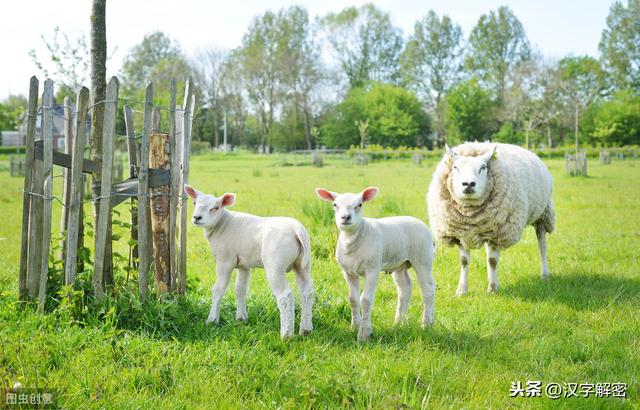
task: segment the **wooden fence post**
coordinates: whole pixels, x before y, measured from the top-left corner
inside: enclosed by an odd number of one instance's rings
[[[181,160],[182,168],[182,176],[180,184],[180,191],[182,196],[180,228],[180,249],[179,272],[180,278],[178,282],[178,294],[184,294],[186,287],[186,261],[187,253],[186,246],[187,238],[186,234],[187,216],[186,197],[183,192],[185,184],[188,184],[189,164],[190,139],[191,135],[191,111],[193,108],[194,101],[192,94],[191,79],[189,78],[186,83],[185,90],[183,118],[182,141],[182,156]]]
[[[71,182],[70,180],[71,170],[63,167],[62,171],[63,181],[63,191],[61,212],[60,229],[61,239],[58,259],[63,260],[66,253],[66,232],[68,224],[70,199],[71,193]],[[65,153],[71,156],[73,145],[73,110],[71,98],[68,96],[64,98],[64,139]]]
[[[169,248],[170,258],[171,290],[177,290],[178,270],[178,262],[176,241],[177,227],[177,218],[178,196],[180,194],[180,175],[179,164],[180,160],[176,153],[177,142],[176,127],[176,81],[173,77],[170,84],[169,128],[170,175],[169,206]]]
[[[22,229],[19,280],[19,299],[24,302],[27,297],[27,278],[29,253],[34,251],[30,237],[30,211],[33,201],[29,192],[33,190],[33,173],[36,115],[38,104],[38,93],[39,83],[37,78],[34,75],[30,80],[29,98],[27,116],[27,131],[25,143],[25,176],[23,189]]]
[[[106,251],[107,242],[112,240],[108,237],[109,229],[108,224],[110,220],[111,204],[111,195],[113,160],[114,141],[119,83],[117,77],[112,77],[107,86],[103,130],[103,147],[100,201],[98,221],[98,225],[94,231],[95,241],[95,253],[93,283],[95,295],[100,300],[104,295],[103,268],[106,262]]]
[[[129,178],[137,178],[138,173],[137,170],[138,163],[137,156],[137,150],[135,137],[134,118],[133,110],[129,106],[125,105],[124,110],[124,114],[127,139],[127,145],[129,160]],[[137,258],[138,260],[138,232],[137,197],[131,197],[131,207],[130,205],[131,222],[130,239],[135,242],[131,247],[130,259],[133,267],[138,268]]]
[[[41,254],[38,309],[39,312],[44,312],[46,293],[49,255],[51,235],[52,198],[53,194],[52,189],[52,169],[53,145],[52,147],[53,131],[54,98],[53,89],[53,80],[47,79],[44,83],[43,106],[43,118],[42,122],[43,136],[43,149],[42,172],[43,190],[42,233]]]
[[[80,229],[82,225],[83,187],[84,182],[83,177],[84,148],[86,139],[86,119],[89,96],[89,91],[86,87],[82,87],[77,94],[76,101],[77,112],[76,119],[75,141],[73,142],[72,161],[70,176],[70,190],[68,224],[66,228],[67,232],[67,242],[65,261],[65,284],[70,285],[74,283],[77,270],[76,260],[78,247],[79,247]]]
[[[153,87],[150,82],[146,87],[144,113],[144,128],[141,142],[139,159],[140,165],[138,172],[138,223],[139,227],[138,232],[139,272],[139,287],[142,299],[146,297],[148,292],[148,272],[150,265],[149,238],[150,229],[149,202],[149,187],[148,183],[149,171],[149,139],[152,123],[153,101]]]
[[[155,278],[156,288],[159,295],[171,291],[171,266],[169,216],[169,202],[170,186],[169,184],[162,186],[150,189],[151,195],[150,201],[151,205],[151,217],[155,270]],[[161,169],[170,170],[169,134],[155,132],[151,134],[149,148],[149,167],[155,169]]]
[[[38,288],[41,269],[42,237],[43,213],[43,165],[42,161],[34,160],[33,165],[33,178],[31,187],[31,191],[35,194],[31,200],[30,219],[30,241],[28,271],[28,290],[29,296],[32,300],[36,300],[38,293]],[[41,142],[43,137],[42,133],[43,131],[42,122],[43,114],[41,112],[41,126],[39,139]],[[44,102],[44,93],[42,100]]]

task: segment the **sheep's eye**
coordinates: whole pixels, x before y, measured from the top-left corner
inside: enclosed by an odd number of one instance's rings
[[[338,206],[336,205],[338,204],[334,203],[332,204],[334,208]]]
[[[354,208],[358,209],[362,207],[362,203],[359,204]]]
[[[457,171],[459,171],[459,168],[457,166],[453,166],[453,169]]]
[[[214,210],[218,210],[219,208],[219,206],[215,206],[211,209]]]
[[[482,165],[480,168],[479,172],[483,172],[482,171],[487,169],[487,165]]]

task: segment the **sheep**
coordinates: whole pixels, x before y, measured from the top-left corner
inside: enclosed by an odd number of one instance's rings
[[[378,194],[378,188],[370,187],[358,194],[350,193],[339,194],[322,188],[317,188],[316,193],[321,199],[333,202],[336,223],[340,231],[336,249],[336,258],[343,271],[343,275],[349,287],[349,299],[351,307],[351,330],[358,330],[357,341],[367,341],[372,334],[371,315],[380,271],[390,272],[397,287],[398,299],[395,320],[396,324],[406,319],[412,287],[412,282],[406,270],[413,266],[422,292],[423,304],[422,326],[432,325],[434,320],[435,283],[431,273],[435,247],[430,230],[423,222],[413,217],[403,216],[375,219],[363,217],[363,204],[373,199]],[[359,300],[360,275],[365,278],[365,286]]]
[[[276,299],[280,314],[280,334],[283,339],[293,336],[294,328],[295,304],[294,297],[284,274],[294,269],[301,299],[301,319],[299,331],[300,335],[306,335],[312,331],[312,309],[314,294],[313,282],[310,275],[311,267],[311,253],[309,236],[304,226],[296,219],[284,217],[263,217],[227,210],[235,203],[236,194],[226,193],[219,197],[205,194],[186,184],[185,191],[194,201],[195,207],[191,223],[200,228],[204,228],[205,237],[209,243],[212,254],[216,260],[216,281],[212,288],[212,303],[207,323],[219,324],[220,302],[229,285],[231,274],[234,269],[238,270],[235,290],[237,305],[236,320],[245,322],[247,318],[245,299],[248,291],[251,268],[264,268],[272,292]]]
[[[533,153],[516,145],[483,143],[463,143],[451,150],[447,145],[443,158],[435,170],[427,195],[429,221],[437,241],[450,246],[458,246],[461,268],[459,284],[456,293],[459,297],[468,292],[467,277],[470,257],[469,250],[485,246],[486,250],[488,281],[488,292],[498,292],[497,267],[501,251],[519,242],[526,225],[533,225],[536,231],[541,261],[541,277],[546,278],[550,277],[546,254],[546,234],[554,231],[555,213],[551,196],[553,185],[552,176],[542,161]]]

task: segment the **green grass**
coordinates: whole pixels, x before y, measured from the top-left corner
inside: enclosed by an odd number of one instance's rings
[[[0,171],[0,293],[0,384],[60,388],[63,406],[70,408],[361,408],[638,408],[640,357],[640,271],[638,255],[640,248],[640,163],[631,161],[617,162],[605,167],[590,161],[589,178],[566,178],[561,160],[547,162],[555,178],[554,198],[557,211],[557,231],[548,237],[552,280],[540,281],[535,233],[529,227],[520,243],[502,253],[499,269],[500,293],[487,295],[484,255],[478,250],[472,252],[468,297],[454,297],[459,271],[456,249],[439,249],[434,269],[437,286],[434,328],[423,331],[419,326],[421,299],[415,286],[407,325],[392,326],[396,295],[391,277],[381,275],[373,316],[374,336],[370,343],[358,344],[349,328],[347,289],[333,256],[337,233],[328,204],[316,199],[313,189],[318,185],[337,191],[356,191],[372,184],[381,188],[378,198],[364,210],[370,216],[405,214],[426,218],[425,193],[435,165],[433,158],[417,168],[407,160],[354,166],[351,162],[328,158],[324,168],[288,166],[278,156],[210,156],[192,158],[190,183],[207,193],[237,192],[235,210],[264,215],[288,215],[299,219],[309,228],[313,250],[313,273],[317,295],[314,307],[314,331],[309,337],[280,341],[277,308],[260,269],[253,274],[248,302],[249,323],[236,324],[233,291],[223,298],[220,327],[205,325],[215,264],[201,230],[189,227],[188,277],[192,279],[187,297],[174,301],[153,301],[143,306],[125,285],[118,286],[118,296],[97,307],[84,297],[56,307],[52,299],[50,313],[42,316],[16,306],[19,251],[22,180]],[[584,399],[508,398],[511,382],[529,380],[564,383],[628,382],[627,399],[595,398]],[[58,227],[60,208],[55,203],[53,227]],[[126,235],[115,248],[126,255]],[[127,220],[127,209],[120,205],[121,219]],[[126,283],[125,274],[118,274],[119,283]]]

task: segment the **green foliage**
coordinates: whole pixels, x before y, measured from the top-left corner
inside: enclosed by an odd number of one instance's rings
[[[430,129],[430,121],[414,94],[402,88],[386,84],[373,84],[370,89],[364,88],[352,89],[345,98],[335,109],[321,128],[321,135],[324,143],[329,147],[344,148],[361,143],[355,121],[368,121],[367,135],[368,142],[393,147],[423,145]]]
[[[469,70],[484,82],[499,100],[503,98],[508,75],[516,65],[531,58],[530,47],[524,27],[509,7],[501,6],[497,10],[481,16],[478,22],[471,32],[469,39],[469,48],[466,60],[466,65]]]
[[[353,6],[344,9],[338,13],[330,13],[322,19],[322,25],[326,32],[330,44],[338,59],[342,70],[348,79],[350,88],[361,87],[370,81],[379,81],[394,82],[399,78],[398,63],[403,43],[401,31],[392,24],[389,14],[381,10],[371,3],[367,3],[357,8]]]
[[[205,154],[208,150],[209,152],[210,147],[209,143],[205,141],[192,141],[190,145],[190,149],[191,155],[200,155]]]
[[[640,144],[640,96],[629,90],[624,90],[617,93],[611,100],[603,101],[591,107],[588,113],[584,124],[585,132],[592,137],[593,142],[604,145],[613,146]]]
[[[623,1],[617,1],[612,4],[606,20],[607,27],[602,32],[599,48],[605,65],[615,84],[618,89],[631,88],[638,92],[640,91],[640,49],[640,13],[640,0],[628,0],[626,8]]]
[[[20,124],[20,120],[22,116],[27,109],[27,101],[25,97],[21,95],[9,95],[4,101],[0,102],[0,130],[15,130],[19,128]]]
[[[491,130],[490,118],[491,118],[492,103],[488,94],[480,85],[476,79],[472,79],[461,83],[454,87],[447,96],[446,102],[447,112],[447,119],[450,129],[450,138],[456,138],[450,142],[479,139],[483,139],[488,136]]]
[[[461,27],[453,22],[446,14],[440,19],[432,9],[427,15],[415,23],[414,32],[407,43],[400,59],[401,69],[404,83],[430,104],[431,109],[435,109],[446,92],[455,84],[461,73],[461,59],[463,51],[463,35]]]

